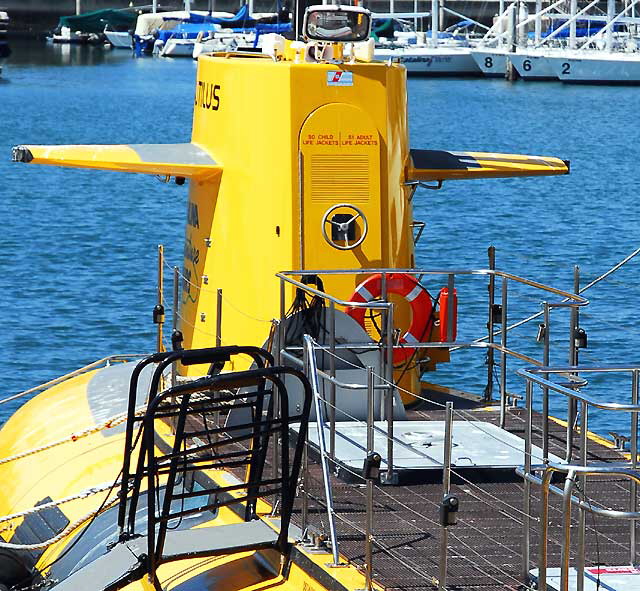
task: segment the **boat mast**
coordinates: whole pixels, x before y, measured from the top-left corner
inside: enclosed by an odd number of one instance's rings
[[[607,22],[609,26],[606,33],[606,51],[611,53],[613,46],[613,32],[614,26],[612,26],[612,22],[616,15],[615,0],[607,0]]]
[[[570,49],[577,49],[576,26],[577,0],[571,0],[570,5],[570,17],[571,21],[570,28],[569,41],[569,45]]]
[[[504,33],[505,5],[505,0],[499,0],[499,7],[498,14],[499,12],[498,21],[498,26],[499,44],[502,46],[505,42]]]
[[[542,4],[542,0],[536,0],[535,5],[535,23],[534,27],[535,45],[539,44],[541,40],[541,27],[542,25],[541,20]]]
[[[76,15],[80,15],[81,13],[81,0],[76,0]]]
[[[438,44],[439,18],[439,0],[432,0],[431,5],[431,16],[432,22],[431,41],[431,45],[436,48]]]

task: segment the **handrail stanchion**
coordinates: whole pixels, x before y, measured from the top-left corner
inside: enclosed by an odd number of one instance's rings
[[[172,337],[178,329],[179,308],[180,300],[179,288],[180,280],[179,268],[176,266],[173,267],[173,299],[172,322]],[[177,380],[177,361],[171,364],[171,388],[175,387]]]
[[[506,352],[507,344],[507,316],[508,294],[508,278],[502,277],[502,292],[501,303],[502,307],[501,318],[501,344],[502,348],[501,355],[500,380],[500,427],[504,429],[506,421],[506,403],[507,391],[506,387],[507,371],[507,356]]]
[[[164,289],[164,248],[161,243],[158,247],[157,287],[157,303],[156,308],[154,311],[154,320],[157,324],[156,349],[157,352],[164,352],[163,337],[164,311],[163,297]]]
[[[304,334],[304,346],[308,351],[309,374],[308,377],[312,388],[314,400],[314,407],[316,415],[316,424],[318,439],[318,444],[323,476],[323,481],[327,511],[333,560],[332,566],[336,566],[340,565],[338,544],[335,523],[335,515],[330,477],[330,473],[325,440],[325,428],[324,418],[320,402],[320,392],[318,380],[317,366],[315,357],[314,342],[311,336]]]
[[[543,387],[542,414],[542,454],[545,461],[548,459],[548,436],[549,414],[549,395],[548,388]],[[544,332],[543,366],[548,368],[550,356],[550,308],[548,302],[543,302],[544,320],[545,327]],[[548,380],[548,373],[542,375]]]
[[[450,493],[451,475],[452,430],[453,414],[453,402],[446,402],[445,419],[444,453],[443,464],[443,500]],[[448,552],[448,531],[447,526],[441,523],[440,553],[439,564],[439,576],[438,587],[439,591],[446,591],[447,564]]]
[[[330,374],[333,379],[330,382],[330,397],[329,414],[330,432],[329,451],[331,459],[335,460],[335,439],[336,417],[336,387],[335,383],[336,371],[335,363],[336,359],[336,347],[336,332],[335,303],[331,301],[330,306],[331,319],[330,320],[330,347],[331,353],[329,362],[330,364]]]
[[[280,282],[280,318],[277,329],[278,345],[275,355],[275,361],[277,365],[282,365],[282,361],[280,352],[285,349],[286,345],[285,340],[285,319],[286,315],[285,300],[285,279],[281,277]]]
[[[286,345],[285,340],[286,340],[285,319],[286,315],[285,300],[285,282],[281,278],[280,285],[280,321],[278,325],[278,345],[275,358],[277,364],[282,366],[282,358],[281,351],[285,349]],[[279,456],[279,443],[278,434],[276,433],[273,438],[273,454],[272,458],[273,470],[273,475],[276,479],[279,471],[280,454]],[[274,412],[276,417],[278,412],[279,397],[277,388],[273,388],[273,392]]]
[[[577,367],[579,362],[578,349],[576,345],[576,335],[579,325],[579,308],[571,305],[570,312],[569,356],[569,364]],[[566,432],[566,448],[565,459],[568,464],[572,461],[573,451],[573,436],[577,410],[577,401],[571,398],[568,403],[567,423]],[[580,287],[580,273],[578,265],[574,266],[574,284],[573,288],[575,293],[579,293]]]
[[[493,310],[495,299],[495,276],[493,273],[489,275],[488,292],[488,320],[487,324],[488,330],[488,342],[490,346],[487,351],[487,384],[485,388],[484,397],[485,402],[491,402],[493,395],[494,350],[492,346],[494,342],[494,333]],[[488,250],[489,265],[489,269],[495,270],[495,246],[490,246]]]
[[[578,507],[579,515],[577,553],[576,563],[577,579],[577,591],[584,591],[585,550],[586,538],[586,514],[582,507]],[[581,424],[580,441],[580,465],[586,467],[587,463],[588,427],[588,407],[586,402],[582,401],[580,405]],[[585,499],[588,499],[586,491],[586,474],[579,474],[577,477],[580,489]]]
[[[216,346],[221,348],[222,344],[222,307],[223,299],[222,301],[223,292],[221,288],[217,288],[216,314]]]
[[[522,576],[525,581],[529,580],[530,550],[531,524],[531,483],[525,476],[523,484],[524,488],[523,495],[523,508],[524,516],[523,521],[524,529],[522,558],[523,556]],[[533,404],[533,384],[530,380],[526,380],[526,419],[524,467],[526,476],[531,473],[532,436]]]
[[[540,529],[538,571],[538,591],[547,591],[546,577],[548,549],[549,507],[550,482],[553,474],[552,470],[547,468],[543,473],[542,484],[542,491],[540,503]]]
[[[394,473],[393,442],[394,433],[393,416],[394,411],[393,407],[394,389],[393,363],[394,329],[394,321],[393,304],[389,303],[387,310],[387,325],[386,329],[387,345],[386,374],[386,378],[388,387],[385,392],[386,396],[385,401],[385,412],[387,423],[387,472],[385,478],[387,482],[393,483],[395,477]]]
[[[631,428],[630,432],[631,436],[630,448],[631,456],[631,467],[635,470],[638,466],[638,412],[631,412]],[[636,521],[632,519],[630,533],[630,564],[635,565],[637,559],[636,555],[637,539]],[[636,368],[632,373],[632,404],[637,405],[639,401],[640,377],[640,372]],[[637,512],[637,491],[638,487],[636,482],[632,480],[630,487],[630,503],[629,510],[633,512]]]
[[[372,582],[373,570],[372,565],[373,553],[372,549],[373,539],[373,491],[374,483],[372,478],[367,478],[366,515],[365,548],[365,559],[366,591],[371,591],[373,587]],[[370,457],[374,449],[374,407],[375,403],[374,390],[374,376],[373,367],[368,366],[367,369],[367,457]]]
[[[308,449],[309,443],[308,434],[304,445],[301,475],[302,495],[301,518],[302,541],[305,542],[308,540],[308,523],[309,495],[308,488],[309,484],[308,463]],[[308,376],[310,375],[309,354],[307,347],[303,347],[303,373]]]
[[[565,481],[563,500],[563,542],[561,552],[561,570],[560,591],[569,591],[569,578],[571,547],[571,522],[572,494],[575,478],[575,471],[571,470],[568,474]]]

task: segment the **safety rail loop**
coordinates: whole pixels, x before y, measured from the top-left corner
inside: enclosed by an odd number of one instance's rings
[[[548,464],[545,469],[542,479],[542,491],[540,525],[541,523],[539,561],[539,574],[538,587],[539,591],[547,591],[547,543],[549,524],[549,496],[551,479],[554,472],[567,474],[563,494],[563,538],[561,560],[561,572],[560,591],[569,591],[569,570],[571,535],[571,506],[576,504],[581,512],[588,511],[594,514],[610,518],[631,520],[633,526],[636,519],[640,521],[640,511],[622,511],[593,507],[588,503],[573,503],[572,494],[577,475],[583,477],[602,474],[619,476],[628,479],[636,486],[640,483],[640,473],[636,469],[612,466],[583,466]],[[578,584],[580,589],[584,582],[584,566],[578,569]]]
[[[543,442],[542,447],[545,464],[549,461],[548,447],[549,443],[548,424],[548,390],[557,392],[567,398],[567,415],[572,416],[574,405],[579,404],[580,412],[580,433],[579,456],[580,466],[567,465],[554,468],[560,473],[575,468],[572,479],[577,475],[581,483],[582,491],[586,496],[586,475],[593,471],[597,473],[620,470],[623,476],[637,474],[638,462],[638,415],[640,411],[640,366],[628,365],[608,365],[599,367],[587,366],[539,367],[522,369],[515,372],[526,380],[525,466],[519,473],[524,479],[524,513],[530,515],[531,483],[541,483],[532,473],[537,470],[531,464],[534,383],[539,385],[543,392]],[[587,467],[588,415],[590,407],[611,411],[631,413],[631,461],[627,466]],[[631,404],[601,401],[575,390],[587,384],[579,376],[584,373],[595,374],[631,373]],[[592,507],[579,504],[580,512],[578,531],[578,591],[583,591],[585,536],[585,511],[595,512]],[[524,522],[523,551],[523,575],[528,577],[530,550],[530,519],[526,518]],[[640,480],[634,477],[630,483],[629,502],[630,513],[625,516],[636,513],[638,484]],[[572,462],[574,426],[570,419],[567,424],[566,462]],[[630,562],[635,563],[637,541],[635,524],[633,520],[630,529]],[[547,376],[559,374],[568,377],[569,381],[562,383],[552,382]],[[615,515],[602,513],[610,518]],[[617,512],[616,517],[625,517]]]
[[[339,552],[335,521],[335,512],[333,502],[333,496],[330,479],[330,473],[324,435],[324,423],[323,414],[320,405],[320,390],[318,380],[318,372],[313,339],[308,335],[304,335],[304,370],[308,377],[312,390],[314,407],[316,415],[316,424],[323,477],[323,481],[330,533],[331,548],[333,559],[333,565],[340,565]]]

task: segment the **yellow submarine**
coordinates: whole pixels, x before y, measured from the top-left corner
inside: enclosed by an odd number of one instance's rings
[[[19,146],[12,151],[15,162],[159,175],[189,184],[179,331],[172,351],[160,351],[142,360],[119,360],[77,372],[25,403],[0,429],[0,532],[0,589],[31,589],[113,591],[118,589],[225,590],[289,589],[298,591],[351,590],[378,587],[363,571],[342,557],[337,569],[326,546],[309,544],[291,521],[309,418],[317,411],[308,378],[278,353],[283,342],[300,345],[315,317],[317,339],[323,342],[328,313],[310,314],[322,294],[330,294],[334,327],[344,343],[362,340],[380,328],[364,309],[392,293],[395,311],[386,338],[394,338],[388,375],[414,393],[420,386],[420,370],[448,360],[448,347],[417,349],[410,345],[423,341],[455,341],[455,292],[444,288],[435,302],[411,272],[415,264],[411,199],[417,186],[449,180],[568,174],[568,163],[558,158],[488,153],[417,150],[409,149],[405,68],[397,63],[372,61],[371,13],[362,7],[325,5],[307,8],[300,39],[291,41],[272,34],[261,52],[202,55],[198,62],[191,144]],[[415,402],[406,393],[396,406]]]

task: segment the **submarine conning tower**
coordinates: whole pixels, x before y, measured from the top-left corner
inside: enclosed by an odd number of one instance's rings
[[[413,267],[412,219],[404,170],[408,160],[405,67],[380,63],[311,63],[300,60],[273,60],[270,56],[230,55],[200,57],[194,105],[193,142],[206,148],[223,167],[222,174],[214,180],[192,181],[189,196],[183,299],[185,347],[206,347],[215,331],[215,288],[223,289],[222,337],[225,342],[264,342],[268,336],[270,319],[279,317],[279,284],[274,274],[289,268],[293,270]],[[366,237],[356,248],[340,249],[331,244],[331,227],[323,237],[323,216],[357,215],[358,210],[367,221]],[[350,275],[324,275],[324,290],[346,301],[363,277]],[[360,218],[354,230],[356,242],[365,230]],[[201,289],[204,276],[212,289]]]

